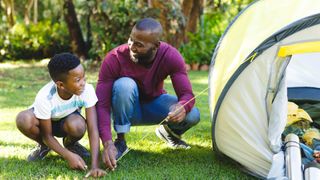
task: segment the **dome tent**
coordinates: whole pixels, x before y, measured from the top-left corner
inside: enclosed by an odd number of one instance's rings
[[[281,148],[282,144],[281,135],[285,127],[287,114],[288,90],[290,99],[299,96],[309,95],[308,98],[317,98],[314,93],[320,94],[320,83],[316,81],[320,74],[319,66],[320,58],[320,0],[259,0],[254,2],[241,12],[229,26],[219,41],[212,58],[209,75],[209,101],[211,113],[213,146],[215,150],[235,160],[256,176],[267,178],[284,177],[284,153]]]

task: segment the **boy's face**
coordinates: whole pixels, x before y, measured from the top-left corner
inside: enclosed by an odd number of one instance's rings
[[[82,65],[80,64],[75,68],[69,71],[68,74],[63,82],[59,83],[58,86],[62,91],[63,95],[61,95],[66,97],[69,96],[71,97],[74,93],[76,95],[80,95],[84,90],[85,84],[86,82],[84,69]],[[60,83],[60,87],[59,85]]]

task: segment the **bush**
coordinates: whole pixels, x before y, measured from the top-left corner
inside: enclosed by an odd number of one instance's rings
[[[206,11],[201,17],[201,22],[197,32],[193,34],[190,33],[188,34],[189,42],[185,44],[183,44],[180,48],[181,53],[185,59],[187,64],[197,63],[201,64],[205,64],[209,65],[210,64],[213,52],[222,34],[232,20],[245,6],[253,0],[245,0],[240,3],[235,7],[233,3],[223,2],[220,7],[207,7]]]
[[[212,20],[208,14],[204,14],[203,16],[202,14],[202,20],[201,24],[196,33],[189,33],[187,34],[189,41],[188,43],[182,45],[179,49],[185,60],[187,64],[199,63],[200,64],[210,64],[211,57],[214,49],[221,35],[221,31],[218,31],[215,29],[217,21],[213,17]]]
[[[138,7],[136,1],[131,0],[125,1],[109,1],[96,1],[92,4],[90,8],[94,9],[91,17],[92,35],[92,46],[89,52],[89,56],[94,59],[104,57],[107,52],[112,49],[121,44],[127,43],[127,41],[131,32],[131,29],[136,21],[143,17],[155,17],[155,14],[159,11],[151,11],[146,7]],[[80,14],[86,14],[81,12]]]
[[[23,23],[17,23],[10,30],[6,29],[8,33],[4,34],[0,34],[0,60],[9,59],[38,59],[52,56],[56,53],[70,50],[69,42],[70,42],[67,28],[64,23],[51,23],[51,21],[42,21],[37,24],[31,24],[27,26]],[[0,28],[5,30],[5,27]]]

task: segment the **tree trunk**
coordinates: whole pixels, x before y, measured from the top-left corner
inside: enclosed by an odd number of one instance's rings
[[[74,53],[82,59],[86,59],[88,56],[88,50],[86,47],[80,26],[78,21],[73,2],[71,1],[73,0],[64,0],[64,6],[63,4],[64,12],[64,17],[68,27],[69,32],[71,39],[71,44],[72,52]]]
[[[5,8],[6,13],[5,11],[5,13],[7,18],[7,21],[10,27],[13,27],[15,23],[14,16],[14,1],[12,0],[3,0]]]
[[[38,20],[38,0],[34,0],[33,3],[34,1],[34,8],[33,23],[36,24],[37,24]]]
[[[30,23],[30,11],[32,7],[33,3],[33,0],[28,0],[27,4],[25,5],[24,16],[24,21],[26,25],[29,25]]]
[[[92,36],[91,23],[90,19],[92,14],[92,11],[89,11],[89,13],[86,18],[86,23],[87,33],[86,38],[87,36],[87,42],[84,44],[86,44],[86,48],[87,50],[91,49],[92,45]]]
[[[187,32],[195,33],[197,30],[197,25],[198,23],[203,10],[203,0],[183,0],[182,5],[182,11],[185,17],[186,17],[187,23],[186,27],[183,33],[184,35],[184,43],[188,42]]]
[[[163,27],[164,31],[164,37],[165,41],[178,48],[181,44],[188,42],[187,34],[188,32],[195,33],[197,30],[197,25],[199,21],[200,17],[202,13],[203,5],[204,0],[180,0],[181,5],[175,1],[177,0],[148,0],[148,4],[150,8],[160,9],[159,20]]]
[[[164,32],[164,40],[177,48],[180,46],[184,38],[184,30],[186,26],[185,19],[181,11],[180,6],[175,0],[148,0],[149,7],[152,8],[156,9],[160,9],[160,11],[159,20],[163,28]],[[177,12],[174,14],[170,13],[173,11]]]

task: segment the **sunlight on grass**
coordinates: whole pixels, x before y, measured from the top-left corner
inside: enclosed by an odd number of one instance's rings
[[[0,108],[0,122],[3,121],[10,121],[10,122],[15,120],[15,116],[21,111],[24,109],[18,108]],[[1,96],[0,98],[0,103],[1,101]]]
[[[192,83],[199,84],[207,85],[208,83],[208,79],[206,78],[202,78],[200,79],[192,80],[191,79]]]
[[[128,147],[132,150],[119,161],[116,171],[107,173],[106,179],[253,179],[241,172],[237,166],[226,160],[218,159],[212,150],[211,131],[211,122],[209,113],[208,96],[207,90],[197,97],[196,102],[196,107],[200,108],[201,116],[201,120],[199,124],[185,133],[182,138],[188,142],[193,147],[189,150],[174,150],[170,148],[155,135],[155,130],[157,126],[140,126],[132,127],[130,132],[126,136]],[[54,152],[50,152],[43,161],[38,161],[30,163],[26,161],[27,156],[34,147],[37,144],[19,132],[15,124],[15,117],[19,112],[28,108],[33,102],[37,92],[44,85],[50,80],[46,67],[47,60],[40,63],[33,62],[27,63],[22,62],[6,63],[0,64],[0,175],[0,179],[83,179],[86,172],[74,171],[69,169],[66,161]],[[189,74],[195,95],[197,95],[208,86],[207,81],[208,72],[190,71]],[[99,67],[86,68],[87,83],[96,84]],[[165,80],[165,87],[168,93],[175,94],[169,79]],[[89,143],[87,133],[79,142],[89,149]],[[90,160],[86,163],[90,166]],[[61,138],[57,139],[61,143]],[[112,136],[115,137],[115,131]]]

